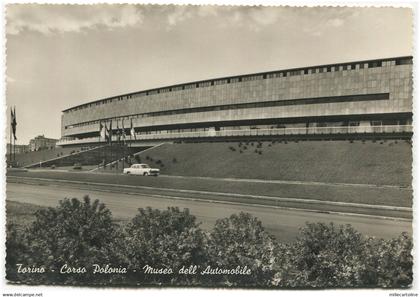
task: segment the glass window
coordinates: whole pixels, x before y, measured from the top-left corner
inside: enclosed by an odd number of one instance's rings
[[[412,64],[412,58],[401,58],[399,59],[398,59],[395,61],[396,65],[405,65]]]

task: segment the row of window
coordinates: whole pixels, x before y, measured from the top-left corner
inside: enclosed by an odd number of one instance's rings
[[[163,134],[197,132],[220,131],[227,131],[254,130],[265,129],[263,130],[272,129],[288,129],[292,128],[307,129],[319,128],[346,127],[350,127],[369,126],[373,127],[406,125],[410,124],[410,120],[377,120],[355,121],[327,122],[312,122],[290,123],[273,123],[270,125],[252,125],[234,126],[204,127],[182,128],[178,128],[158,130],[146,130],[135,128],[135,134],[138,135]],[[71,137],[63,137],[69,140],[75,140]]]
[[[389,60],[381,61],[373,61],[365,63],[351,63],[347,64],[308,68],[299,70],[280,71],[271,73],[254,75],[250,75],[238,77],[194,83],[174,87],[170,87],[137,93],[134,96],[145,96],[182,90],[192,89],[216,85],[229,84],[241,82],[266,79],[282,77],[288,77],[292,76],[313,74],[320,73],[334,72],[368,68],[373,68],[391,65],[391,61],[398,65],[412,64],[412,58],[401,58],[393,61]],[[110,103],[114,101],[119,101],[133,98],[133,94],[127,95],[115,97],[99,101],[76,107],[65,112],[78,110],[88,108],[92,106]]]
[[[291,99],[283,100],[277,100],[261,102],[245,103],[232,104],[201,107],[172,110],[168,110],[156,112],[151,112],[112,118],[103,119],[104,121],[111,120],[127,120],[139,118],[163,116],[181,114],[195,113],[204,112],[226,110],[256,108],[273,107],[280,106],[303,105],[329,103],[352,102],[362,101],[385,100],[389,100],[389,93],[377,93],[375,94],[349,95],[345,96],[336,96],[312,98]],[[97,119],[96,121],[91,121],[65,126],[65,129],[90,125],[100,123]]]

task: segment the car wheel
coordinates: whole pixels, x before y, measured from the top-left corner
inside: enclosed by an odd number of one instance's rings
[[[128,171],[125,173],[128,175],[131,173]]]
[[[143,172],[145,173],[142,175],[147,176],[150,174],[148,172]]]

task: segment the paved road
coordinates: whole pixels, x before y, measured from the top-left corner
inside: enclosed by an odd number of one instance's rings
[[[128,219],[133,217],[136,213],[138,208],[149,206],[155,208],[164,209],[170,206],[177,206],[181,208],[189,208],[191,213],[195,215],[202,224],[203,228],[209,230],[214,224],[216,220],[241,211],[248,212],[260,219],[268,231],[283,241],[292,241],[298,233],[298,229],[304,225],[306,221],[315,222],[333,222],[337,224],[349,224],[364,234],[388,239],[396,236],[404,231],[412,233],[411,222],[354,216],[341,215],[280,209],[256,206],[236,205],[225,203],[212,203],[201,201],[192,201],[158,197],[153,197],[147,194],[126,194],[106,192],[95,190],[81,190],[71,186],[55,185],[40,185],[18,184],[10,182],[7,185],[7,200],[30,203],[46,206],[56,206],[59,200],[65,197],[82,197],[87,194],[94,199],[99,199],[110,208],[115,218]]]

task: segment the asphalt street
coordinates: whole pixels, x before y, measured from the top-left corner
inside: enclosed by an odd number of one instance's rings
[[[6,190],[7,194],[7,200],[30,203],[45,206],[56,206],[60,200],[66,197],[74,197],[81,198],[87,194],[93,199],[98,199],[105,204],[112,211],[114,218],[123,219],[130,219],[137,213],[137,209],[149,206],[153,208],[164,209],[171,206],[176,206],[180,208],[189,208],[191,213],[196,216],[205,230],[210,230],[216,221],[218,219],[227,217],[234,213],[247,212],[259,218],[268,231],[282,241],[292,241],[298,234],[299,228],[304,226],[306,222],[333,222],[337,224],[350,224],[357,230],[363,234],[387,239],[398,236],[402,231],[412,233],[411,221],[385,219],[374,217],[313,212],[267,207],[215,202],[200,201],[176,198],[167,196],[135,193],[136,194],[119,193],[86,189],[80,189],[76,187],[50,184],[46,185],[19,184],[8,181]]]

